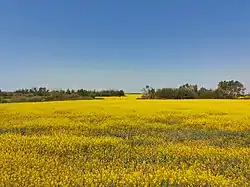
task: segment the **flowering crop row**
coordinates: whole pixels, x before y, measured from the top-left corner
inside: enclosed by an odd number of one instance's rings
[[[175,186],[250,186],[250,112],[250,101],[208,100],[193,100],[185,101],[171,100],[167,101],[124,99],[109,99],[105,100],[93,101],[75,101],[40,103],[4,104],[0,106],[0,186]]]

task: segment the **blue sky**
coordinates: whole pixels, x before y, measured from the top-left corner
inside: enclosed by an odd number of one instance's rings
[[[45,0],[41,1],[27,0],[0,0],[0,88],[10,90],[22,87],[45,86],[49,88],[75,88],[98,89],[108,89],[112,88],[123,89],[127,92],[136,92],[148,84],[156,88],[163,87],[175,87],[187,82],[194,83],[204,86],[214,88],[219,80],[235,79],[240,80],[250,91],[250,1],[246,0],[237,1],[215,0],[206,1],[198,0],[177,0],[173,1],[165,0],[90,0]]]

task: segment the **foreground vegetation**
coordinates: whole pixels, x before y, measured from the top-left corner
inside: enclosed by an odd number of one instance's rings
[[[136,96],[121,98],[111,98],[103,100],[32,103],[23,103],[0,105],[0,186],[137,186],[169,186],[174,185],[189,186],[250,186],[250,112],[250,101],[244,100],[135,100]]]

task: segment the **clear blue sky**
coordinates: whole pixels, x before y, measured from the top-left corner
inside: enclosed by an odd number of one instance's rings
[[[148,84],[156,88],[161,87],[174,87],[188,82],[214,88],[219,80],[236,79],[244,83],[246,87],[250,88],[250,0],[211,0],[207,1],[203,0],[111,0],[46,0],[39,1],[30,0],[0,0],[0,88],[10,90],[23,87],[44,86],[51,88],[66,88],[107,89],[112,88],[123,89],[127,92],[133,92],[140,91],[142,87]]]

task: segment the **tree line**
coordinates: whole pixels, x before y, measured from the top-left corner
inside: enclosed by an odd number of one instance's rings
[[[126,95],[125,94],[123,90],[100,90],[102,91],[92,90],[79,89],[77,90],[72,89],[62,90],[64,89],[58,90],[50,90],[44,87],[36,88],[35,86],[34,88],[28,89],[19,89],[15,91],[11,92],[4,91],[0,90],[0,103],[22,102],[33,102],[52,101],[73,100],[85,100],[98,99],[102,99],[99,97],[106,97],[117,96],[121,97]]]
[[[197,84],[185,84],[177,88],[165,88],[155,89],[147,85],[146,87],[142,89],[143,93],[143,96],[139,99],[230,99],[243,98],[247,98],[245,94],[246,89],[242,83],[238,81],[232,80],[228,81],[224,80],[219,82],[216,89],[208,89],[203,87],[199,88]]]
[[[243,84],[239,81],[232,80],[228,81],[224,80],[219,82],[216,89],[209,89],[202,87],[198,88],[198,84],[185,84],[176,88],[163,88],[155,89],[147,85],[146,87],[142,89],[143,94],[141,98],[137,99],[236,99],[241,98],[250,99],[250,95],[245,94],[246,89]],[[60,90],[50,90],[44,87],[37,88],[35,87],[30,89],[19,89],[15,91],[11,92],[4,91],[0,90],[0,103],[23,102],[33,102],[52,101],[75,100],[83,100],[102,99],[102,97],[118,96],[120,97],[125,96],[124,90],[100,90],[102,91],[81,89],[76,90],[72,89]]]

